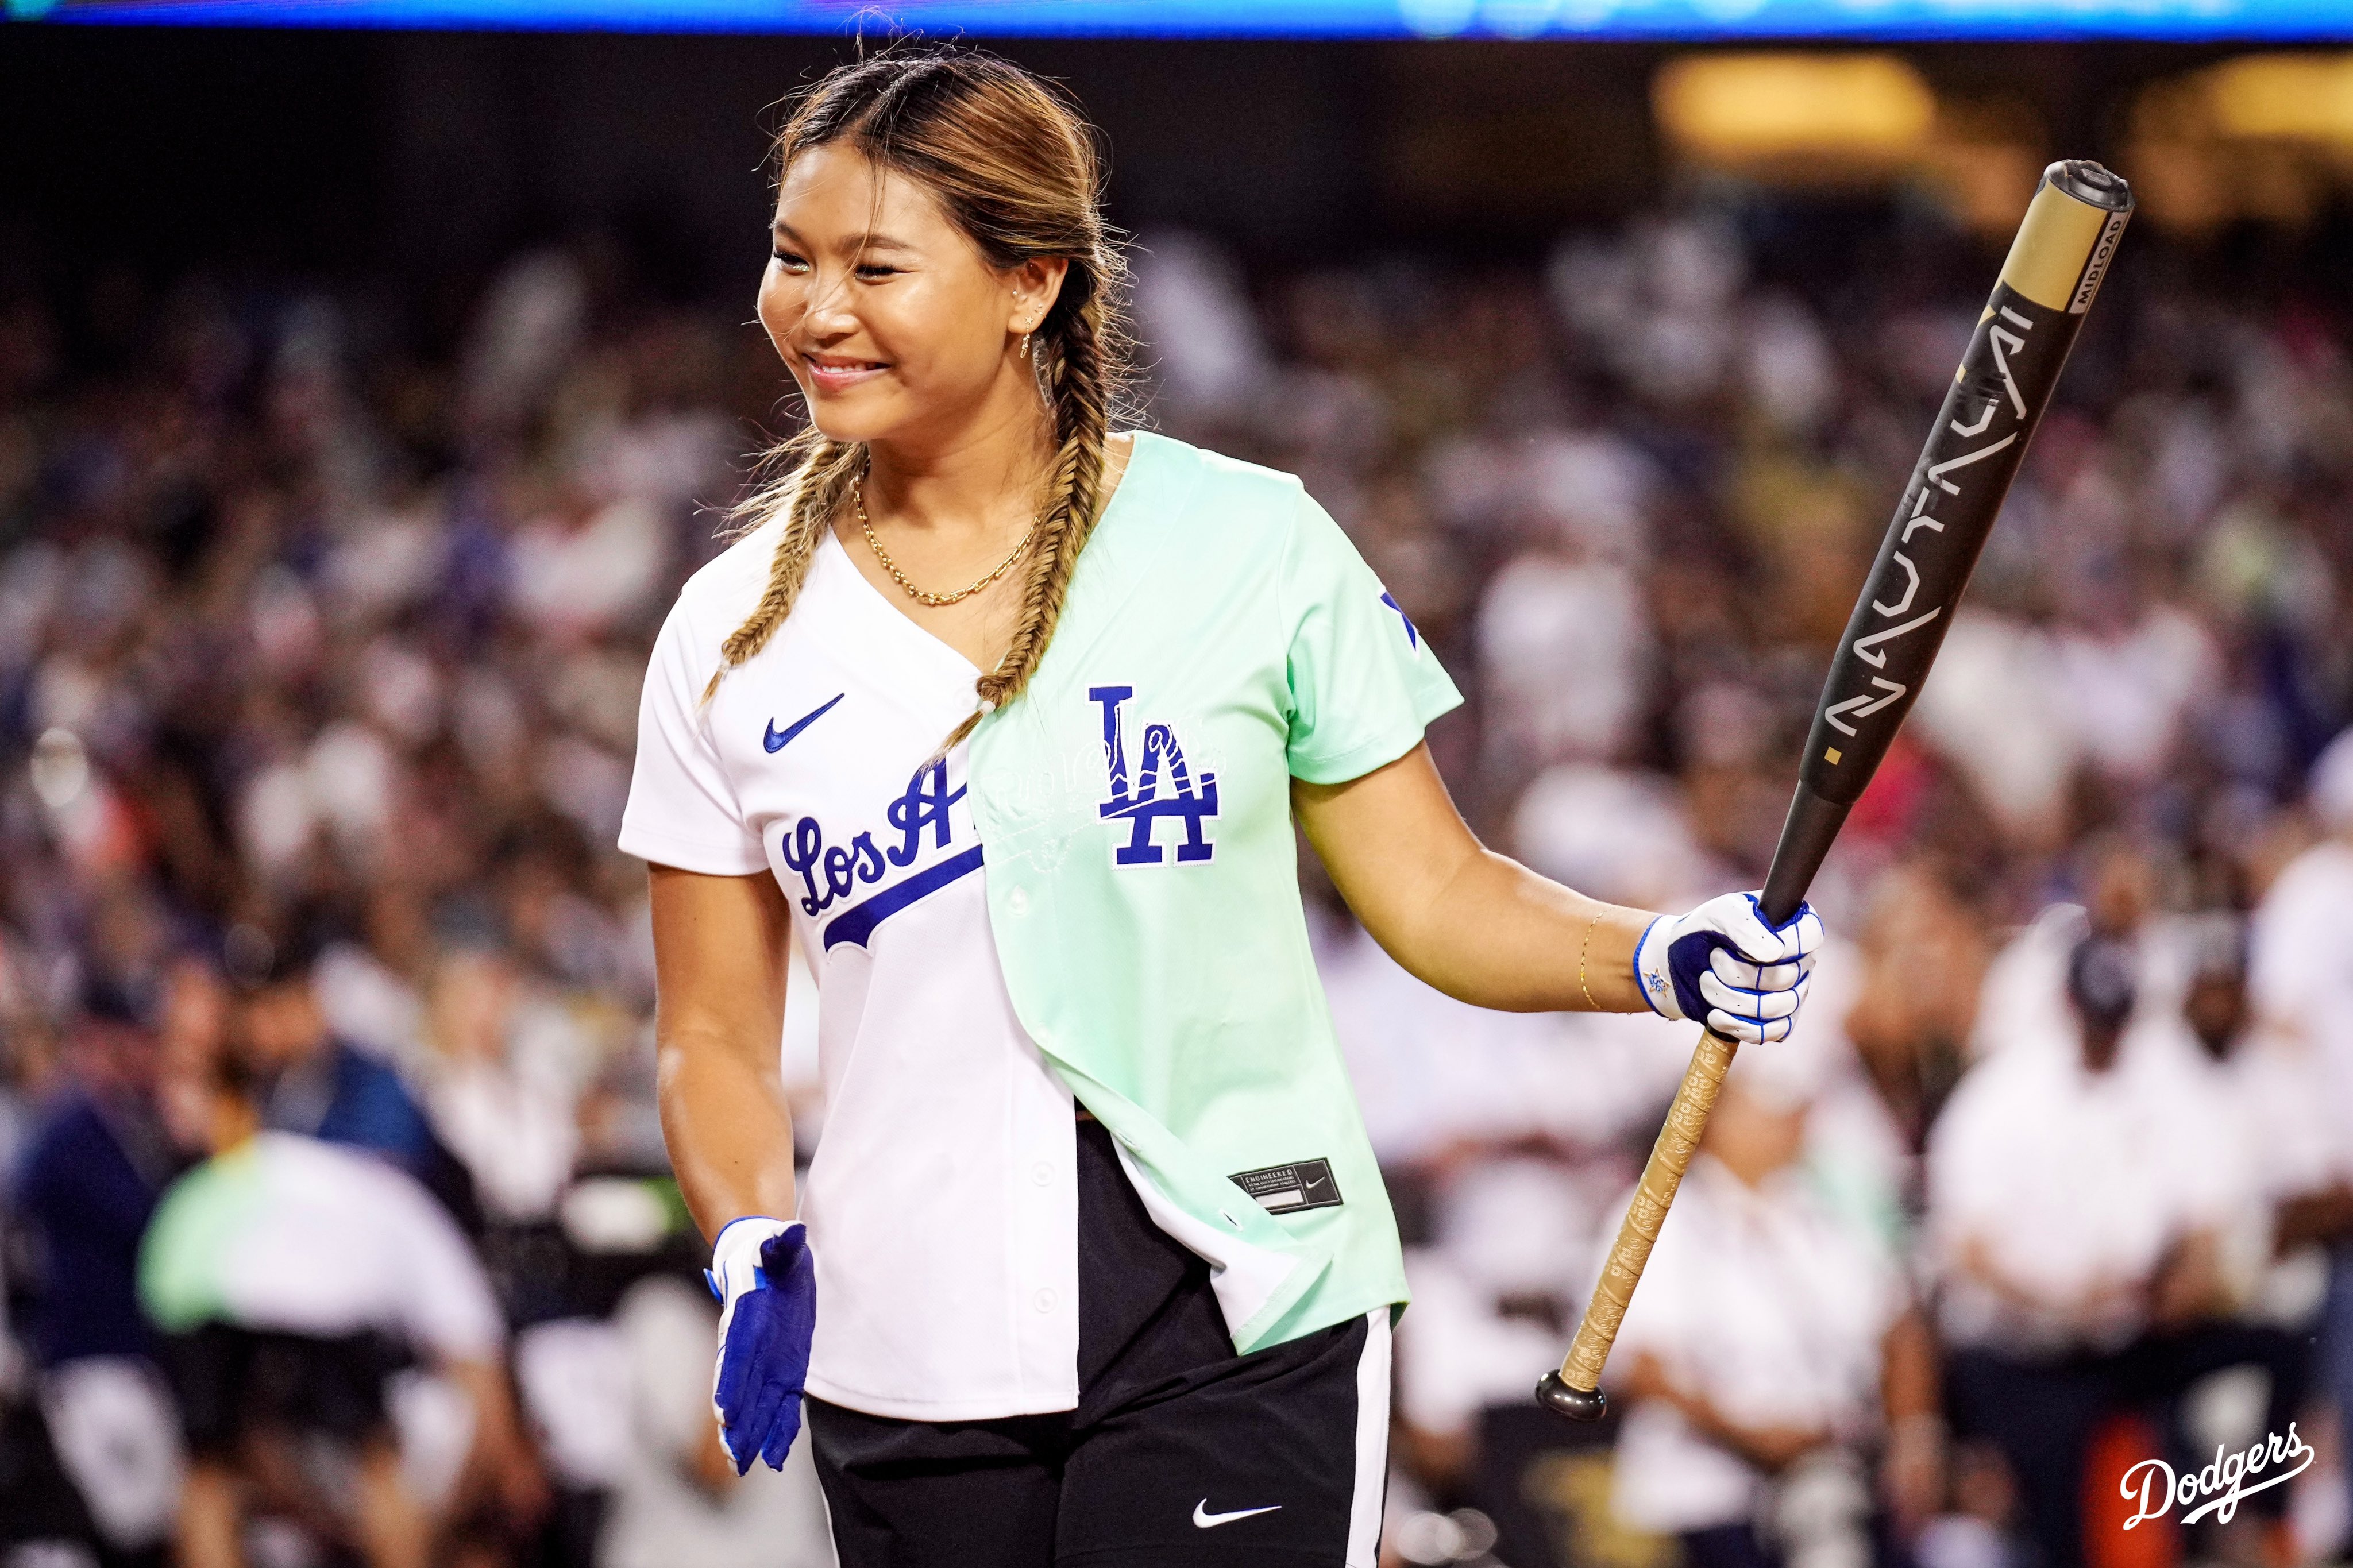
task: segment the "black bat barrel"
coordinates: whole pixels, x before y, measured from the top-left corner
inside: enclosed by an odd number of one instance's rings
[[[1848,812],[1867,785],[1917,696],[2135,205],[2127,184],[2094,162],[2065,160],[2048,166],[1903,496],[1831,668],[1802,758],[1798,785],[1760,900],[1764,914],[1777,924],[1797,910]]]

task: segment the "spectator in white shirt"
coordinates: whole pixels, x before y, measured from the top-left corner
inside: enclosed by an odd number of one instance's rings
[[[585,1079],[594,1064],[594,1050],[555,999],[539,994],[509,952],[495,944],[474,942],[457,947],[440,959],[427,994],[425,1035],[430,1053],[424,1064],[425,1100],[438,1134],[468,1169],[490,1222],[510,1226],[548,1221],[572,1176],[581,1146],[578,1112]]]
[[[2318,1092],[2337,1137],[2333,1152],[2339,1173],[2353,1169],[2353,1039],[2343,1021],[2353,1015],[2353,729],[2337,736],[2314,765],[2308,784],[2307,806],[2324,836],[2284,868],[2263,898],[2251,928],[2250,991],[2265,1038],[2299,1061]],[[2342,1239],[2348,1213],[2327,1216],[2307,1209],[2306,1222],[2323,1220],[2337,1237],[2322,1339],[2322,1371],[2342,1429],[2353,1433],[2353,1247]],[[2341,1173],[2336,1192],[2346,1197]]]
[[[2251,996],[2247,922],[2233,914],[2211,914],[2188,923],[2183,934],[2185,984],[2179,1015],[2163,1019],[2185,1087],[2207,1120],[2211,1136],[2197,1164],[2214,1185],[2213,1203],[2227,1217],[2220,1258],[2227,1293],[2242,1320],[2295,1328],[2316,1316],[2325,1289],[2326,1259],[2320,1245],[2345,1234],[2353,1219],[2353,1164],[2319,1062],[2263,1025]]]
[[[2179,1015],[2169,1008],[2149,1025],[2159,1038],[2149,1042],[2150,1069],[2172,1071],[2204,1131],[2194,1158],[2182,1162],[2209,1183],[2209,1210],[2216,1215],[2213,1286],[2209,1314],[2145,1345],[2143,1376],[2154,1396],[2170,1397],[2210,1372],[2251,1365],[2264,1373],[2263,1425],[2238,1427],[2228,1439],[2241,1449],[2305,1414],[2328,1274],[2321,1241],[2344,1233],[2353,1205],[2336,1145],[2342,1137],[2307,1058],[2257,1030],[2247,995],[2245,922],[2232,914],[2211,914],[2186,922],[2180,932],[2186,984]],[[2251,1563],[2264,1561],[2263,1531],[2284,1517],[2291,1497],[2284,1488],[2250,1496],[2238,1519],[2207,1527],[2219,1540],[2192,1543],[2192,1555]],[[2215,1435],[2175,1430],[2171,1436],[2177,1468],[2209,1458]]]
[[[1795,1042],[1745,1054],[1733,1068],[1620,1333],[1613,1369],[1630,1405],[1616,1455],[1612,1508],[1630,1526],[1682,1537],[1688,1568],[1749,1568],[1774,1563],[1825,1568],[1870,1561],[1873,1502],[1862,1459],[1892,1432],[1913,1436],[1936,1420],[1932,1340],[1888,1258],[1817,1198],[1799,1163],[1809,1108],[1823,1070],[1822,1053]],[[1915,1524],[1935,1500],[1910,1468],[1911,1481],[1889,1500],[1900,1525]]]
[[[2038,1040],[2000,1049],[1967,1074],[1930,1137],[1927,1243],[1942,1279],[1940,1307],[1954,1412],[1962,1435],[1991,1440],[2008,1459],[2043,1568],[2076,1568],[2082,1562],[2082,1470],[2095,1426],[2114,1410],[2154,1393],[2163,1369],[2147,1355],[2125,1353],[2148,1331],[2176,1329],[2211,1313],[2219,1300],[2213,1192],[2184,1154],[2207,1139],[2193,1099],[2180,1092],[2179,1079],[2124,1060],[2127,1026],[2137,1006],[2138,952],[2129,941],[2089,935],[2075,944],[2064,966],[2073,1041]]]
[[[391,1373],[413,1357],[427,1361],[455,1384],[470,1408],[473,1462],[458,1506],[480,1499],[500,1525],[527,1529],[546,1504],[545,1479],[517,1417],[503,1368],[505,1329],[488,1281],[461,1234],[422,1186],[380,1157],[299,1134],[263,1130],[254,1081],[239,1057],[226,1053],[190,1071],[169,1094],[174,1130],[211,1155],[167,1192],[142,1243],[141,1301],[161,1333],[190,1458],[178,1531],[178,1558],[188,1568],[237,1568],[247,1511],[265,1499],[324,1539],[352,1547],[371,1568],[427,1568],[440,1527],[405,1466],[386,1390]],[[351,1459],[353,1481],[344,1497],[318,1487],[299,1462],[306,1446],[322,1440]]]

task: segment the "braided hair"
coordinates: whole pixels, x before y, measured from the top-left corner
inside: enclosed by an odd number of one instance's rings
[[[776,142],[777,178],[799,153],[838,142],[852,146],[877,166],[921,181],[993,267],[1004,271],[1033,259],[1061,258],[1068,265],[1059,296],[1031,335],[1031,353],[1050,411],[1055,454],[1034,541],[1025,566],[1018,618],[1006,656],[976,682],[976,708],[944,742],[943,750],[965,738],[986,712],[1013,701],[1026,687],[1051,639],[1079,555],[1098,520],[1109,430],[1125,388],[1130,350],[1123,310],[1126,264],[1101,212],[1102,161],[1090,128],[1060,93],[1020,68],[967,47],[890,49],[830,72],[802,96]],[[706,698],[728,670],[758,654],[792,609],[818,542],[865,470],[865,447],[828,439],[811,426],[769,452],[759,481],[733,513],[746,529],[783,517],[764,595],[743,624],[725,639]]]

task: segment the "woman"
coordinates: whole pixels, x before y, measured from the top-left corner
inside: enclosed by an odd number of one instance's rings
[[[1057,96],[1018,68],[967,50],[895,51],[836,71],[806,94],[780,137],[773,247],[759,312],[811,416],[749,508],[750,531],[685,587],[653,654],[623,847],[652,863],[663,1122],[685,1197],[709,1235],[723,1314],[715,1405],[733,1457],[781,1461],[804,1403],[844,1563],[1373,1563],[1385,1459],[1389,1320],[1406,1297],[1396,1234],[1314,979],[1296,881],[1294,819],[1365,925],[1414,973],[1468,1002],[1512,1009],[1653,1008],[1750,1039],[1785,1035],[1820,929],[1810,914],[1771,931],[1739,895],[1673,920],[1595,903],[1482,849],[1460,820],[1421,744],[1423,725],[1460,699],[1410,623],[1297,480],[1111,424],[1123,366],[1119,255],[1105,234],[1090,131]],[[818,973],[828,1126],[797,1208],[777,1053],[788,938]]]

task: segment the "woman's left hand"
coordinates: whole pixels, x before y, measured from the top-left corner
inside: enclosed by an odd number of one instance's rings
[[[1778,927],[1767,924],[1754,893],[1734,893],[1714,899],[1682,917],[1660,917],[1644,931],[1636,946],[1634,970],[1644,997],[1657,1012],[1672,1019],[1698,1019],[1719,1037],[1746,1043],[1783,1040],[1793,1026],[1823,933],[1820,921],[1806,903]]]

